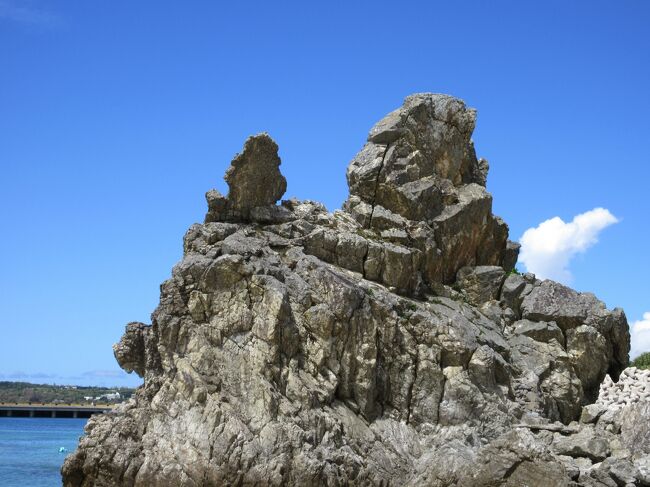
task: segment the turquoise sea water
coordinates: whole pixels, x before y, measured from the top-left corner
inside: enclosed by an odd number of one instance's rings
[[[75,449],[87,419],[50,418],[0,418],[0,487],[50,487],[61,486],[60,469],[66,455]],[[67,453],[58,453],[61,447],[67,448]]]

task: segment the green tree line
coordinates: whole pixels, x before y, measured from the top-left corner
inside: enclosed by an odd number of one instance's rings
[[[650,352],[646,352],[640,355],[632,361],[631,365],[640,369],[650,369]]]
[[[86,397],[99,397],[110,393],[119,392],[121,399],[112,401],[104,399],[97,402],[106,403],[110,403],[121,402],[131,397],[135,389],[127,388],[112,388],[85,386],[71,386],[40,384],[34,384],[23,382],[14,382],[0,381],[0,403],[48,403],[81,404],[89,402],[84,399]]]

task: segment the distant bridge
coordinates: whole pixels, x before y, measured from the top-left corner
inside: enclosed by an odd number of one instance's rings
[[[77,405],[43,404],[39,405],[21,404],[14,404],[0,403],[0,417],[44,418],[89,418],[93,415],[112,411],[113,406],[93,406]]]

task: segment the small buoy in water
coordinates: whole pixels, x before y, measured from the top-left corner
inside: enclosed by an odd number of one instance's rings
[[[67,452],[67,449],[66,448],[62,446],[62,447],[59,448],[59,453],[63,453]]]

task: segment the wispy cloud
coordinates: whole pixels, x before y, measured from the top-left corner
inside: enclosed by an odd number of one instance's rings
[[[36,7],[30,2],[20,1],[22,2],[4,0],[0,0],[0,21],[7,21],[25,24],[37,25],[49,27],[54,27],[60,25],[62,20],[59,14]]]
[[[29,381],[30,380],[48,380],[55,379],[58,377],[54,374],[40,372],[32,373],[26,373],[22,371],[13,371],[15,372],[4,374],[0,374],[0,379],[7,380]]]
[[[559,217],[552,218],[541,223],[536,227],[526,230],[520,240],[522,246],[519,259],[527,269],[541,279],[551,279],[565,283],[569,283],[572,277],[569,267],[570,261],[576,254],[585,252],[589,248],[598,242],[598,237],[601,231],[611,225],[618,222],[617,218],[604,208],[597,208],[575,216],[571,222],[566,223]]]
[[[98,378],[110,378],[108,379],[117,378],[123,378],[128,376],[125,372],[118,370],[94,370],[92,371],[88,371],[81,374],[85,377]]]

